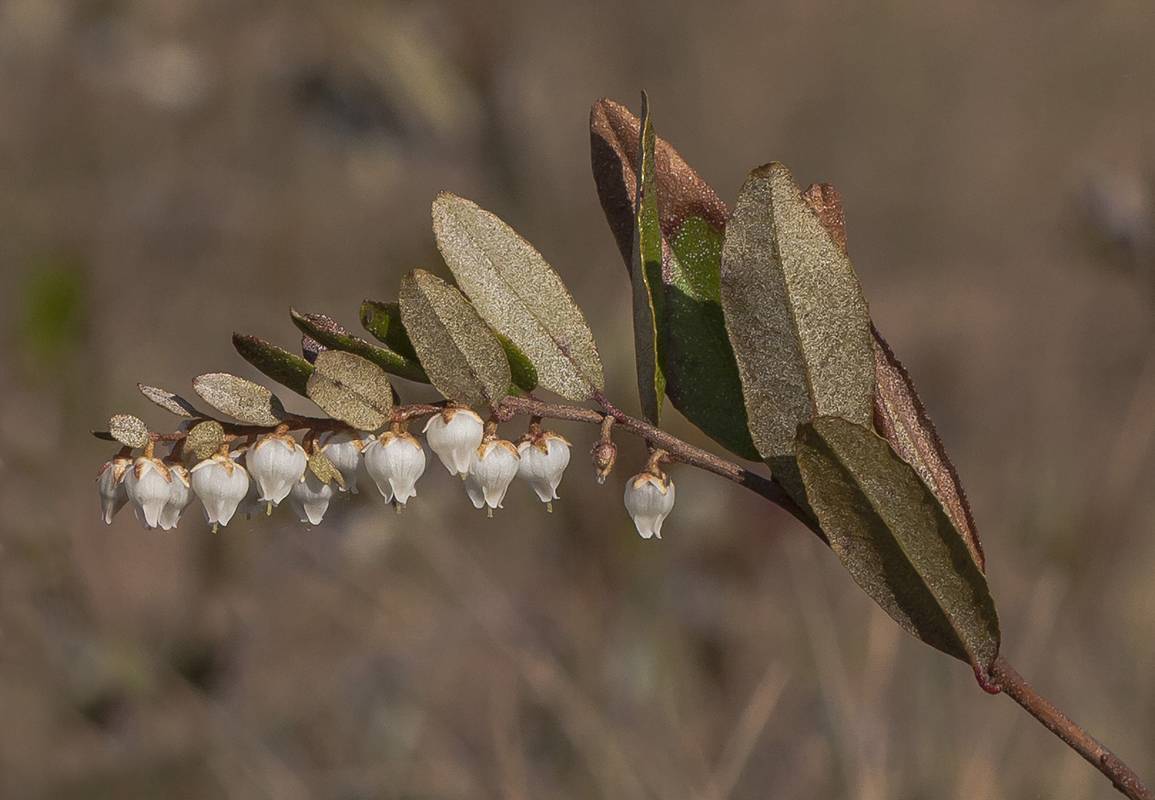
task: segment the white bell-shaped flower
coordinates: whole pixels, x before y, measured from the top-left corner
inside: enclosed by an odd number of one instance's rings
[[[248,470],[258,489],[258,499],[262,502],[277,505],[287,497],[292,488],[303,479],[308,460],[308,456],[302,446],[288,434],[275,433],[264,437],[247,451],[246,462]]]
[[[405,432],[395,433],[388,430],[364,449],[365,466],[387,503],[394,500],[402,506],[416,494],[415,484],[426,468],[427,458],[424,449],[415,437]]]
[[[216,530],[217,526],[227,526],[236,512],[238,506],[253,486],[253,500],[256,501],[256,491],[246,469],[229,456],[217,454],[196,464],[191,471],[190,481],[192,488],[201,501],[209,524]]]
[[[348,432],[329,432],[320,439],[320,452],[324,454],[337,469],[345,482],[345,488],[340,490],[354,494],[358,494],[358,479],[362,463],[362,456],[364,449],[372,440],[349,434]]]
[[[145,529],[151,529],[159,526],[161,515],[171,496],[171,472],[158,458],[140,456],[134,463],[133,467],[125,473],[124,483],[128,499],[132,502],[137,518]]]
[[[570,442],[550,430],[536,435],[532,434],[518,444],[518,452],[520,457],[518,475],[531,486],[542,502],[549,503],[554,499],[559,499],[556,491],[565,470],[570,460]]]
[[[675,496],[675,487],[668,475],[663,474],[659,476],[648,472],[644,472],[633,477],[627,482],[624,494],[625,506],[633,520],[640,535],[647,539],[652,537],[661,538],[661,528],[664,520],[673,508]]]
[[[519,459],[517,449],[511,442],[504,440],[491,440],[483,443],[478,449],[472,471],[467,474],[465,482],[467,493],[476,508],[481,508],[488,505],[491,513],[492,509],[500,507],[509,486],[518,473]]]
[[[190,485],[190,475],[187,469],[178,463],[174,465],[168,465],[171,479],[169,498],[160,515],[159,526],[164,530],[170,530],[176,527],[183,512],[194,499],[194,495]]]
[[[439,458],[450,473],[464,475],[468,474],[483,438],[484,424],[480,416],[469,408],[451,407],[429,419],[424,429],[429,446]]]
[[[110,524],[114,516],[128,501],[128,497],[124,482],[124,477],[133,464],[132,459],[122,456],[118,456],[104,464],[97,476],[98,488],[102,506],[102,519],[106,524]]]
[[[332,498],[335,493],[336,482],[326,484],[310,470],[305,470],[304,479],[292,485],[289,494],[290,503],[302,522],[314,525],[320,524]]]

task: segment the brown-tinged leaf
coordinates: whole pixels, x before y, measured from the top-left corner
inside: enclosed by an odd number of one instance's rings
[[[308,468],[324,485],[335,481],[341,489],[345,489],[346,484],[340,472],[328,457],[318,450],[311,454],[308,461]]]
[[[402,279],[399,298],[403,319],[420,359],[435,388],[448,399],[476,408],[495,408],[508,393],[511,383],[511,372],[504,350],[491,329],[465,297],[454,287],[424,270],[413,270]]]
[[[440,193],[432,206],[433,228],[441,254],[481,318],[514,343],[527,356],[536,369],[541,386],[571,400],[584,400],[605,389],[602,365],[587,322],[558,275],[535,248],[499,218],[470,201],[447,192]],[[412,335],[414,330],[405,317],[405,326]],[[419,355],[423,352],[415,340]]]
[[[817,214],[822,224],[845,252],[847,242],[845,228],[845,220],[840,193],[831,184],[812,184],[803,194],[803,198]]]
[[[421,365],[415,361],[385,348],[376,346],[358,337],[352,336],[341,326],[325,315],[315,314],[301,314],[294,309],[290,309],[292,321],[302,332],[325,348],[353,353],[377,365],[387,372],[417,382],[428,383],[429,379]]]
[[[144,448],[150,442],[149,430],[143,421],[134,416],[126,414],[119,414],[112,417],[109,422],[109,431],[116,440],[129,447],[136,448]]]
[[[987,672],[998,654],[1000,639],[998,616],[984,576],[962,536],[917,471],[896,453],[888,442],[871,429],[840,418],[820,417],[798,427],[796,456],[809,502],[832,548],[859,585],[903,627],[929,645],[971,664],[980,683],[988,687]]]
[[[145,397],[160,407],[176,415],[187,418],[195,418],[201,415],[190,402],[175,394],[159,388],[138,384],[138,388]]]
[[[384,371],[373,363],[352,353],[335,350],[327,350],[318,354],[312,375],[308,379],[307,392],[309,397],[330,416],[342,421],[359,430],[372,431],[379,429],[387,422],[392,408],[392,388]]]
[[[243,358],[265,375],[300,395],[305,396],[307,380],[314,367],[305,359],[257,337],[233,332],[232,339],[233,346]]]
[[[187,433],[184,445],[184,450],[191,453],[201,460],[209,458],[220,450],[225,438],[225,432],[222,425],[214,420],[207,420],[192,427]]]
[[[274,427],[288,416],[280,400],[268,388],[228,373],[212,373],[199,376],[193,380],[194,390],[211,406],[221,412],[247,424],[265,427]]]

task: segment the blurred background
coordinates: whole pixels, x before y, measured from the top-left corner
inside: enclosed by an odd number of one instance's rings
[[[731,204],[749,168],[773,159],[788,164],[799,183],[832,182],[843,192],[850,250],[877,324],[911,372],[971,494],[1010,661],[1048,697],[1152,781],[1155,777],[1155,241],[1151,176],[1155,169],[1155,4],[1142,0],[926,3],[912,0],[733,2],[223,2],[219,0],[0,0],[0,796],[16,798],[921,798],[1116,797],[1107,782],[1007,699],[983,694],[967,667],[914,641],[875,607],[816,538],[776,508],[710,475],[677,468],[678,503],[660,541],[641,541],[620,504],[623,482],[645,458],[638,442],[622,440],[618,471],[599,487],[585,457],[595,432],[559,423],[575,454],[552,515],[519,483],[492,521],[470,506],[458,481],[431,463],[417,498],[398,517],[371,491],[332,507],[323,525],[309,531],[288,510],[211,535],[194,507],[175,532],[142,531],[128,510],[104,526],[93,479],[114,448],[88,435],[115,413],[136,413],[160,431],[177,422],[136,393],[138,380],[191,396],[190,377],[221,369],[256,378],[228,344],[234,329],[297,349],[287,307],[329,314],[353,330],[362,298],[394,299],[401,274],[420,266],[444,275],[429,227],[429,202],[447,188],[496,212],[544,252],[587,313],[607,367],[611,399],[636,412],[627,278],[596,197],[589,165],[588,108],[603,95],[638,108],[639,89],[649,91],[657,129]],[[669,427],[705,444],[671,409]],[[399,380],[405,401],[428,393]]]

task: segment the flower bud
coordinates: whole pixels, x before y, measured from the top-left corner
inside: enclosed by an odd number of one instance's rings
[[[98,489],[101,498],[102,510],[102,520],[109,525],[116,513],[129,501],[124,483],[124,477],[133,463],[130,458],[118,456],[103,465],[97,477]]]
[[[133,503],[136,516],[144,528],[151,529],[159,526],[161,514],[171,497],[171,475],[169,469],[159,459],[142,456],[136,459],[132,468],[125,473],[124,483],[128,499]]]
[[[334,488],[335,483],[325,483],[310,470],[305,470],[304,479],[292,485],[289,494],[290,503],[300,518],[301,522],[316,525],[320,523],[335,492]]]
[[[347,432],[331,432],[324,435],[320,440],[320,452],[324,454],[341,474],[345,482],[345,488],[340,490],[354,494],[358,494],[358,477],[362,463],[362,452],[369,442],[360,437],[351,435]]]
[[[424,429],[428,443],[450,473],[464,475],[468,474],[482,442],[484,430],[484,424],[480,416],[470,409],[461,407],[449,407],[439,414],[429,419]]]
[[[602,485],[606,478],[612,470],[616,461],[617,448],[613,442],[607,439],[603,439],[596,442],[591,452],[591,456],[596,472],[597,482]]]
[[[542,502],[549,503],[558,497],[556,490],[570,459],[570,443],[555,432],[547,431],[536,435],[532,434],[518,444],[519,462],[518,475],[531,486]]]
[[[183,512],[194,499],[194,495],[190,487],[190,476],[188,471],[182,464],[168,465],[171,479],[169,498],[160,515],[159,524],[163,530],[170,530],[176,527]]]
[[[482,444],[478,449],[472,471],[467,476],[465,482],[467,492],[475,507],[480,509],[487,504],[491,510],[501,506],[509,485],[518,473],[519,459],[517,449],[511,442],[504,440],[490,440]]]
[[[402,506],[416,493],[415,484],[424,472],[427,462],[425,451],[415,437],[407,433],[394,433],[389,430],[365,447],[364,454],[365,466],[387,503],[394,500]]]
[[[663,521],[672,509],[675,497],[675,486],[667,474],[656,475],[646,472],[633,476],[627,483],[624,494],[625,507],[632,518],[640,535],[647,539],[651,537],[661,538],[661,529]]]
[[[217,526],[227,526],[235,513],[240,502],[245,499],[252,483],[245,468],[226,455],[217,454],[196,464],[191,471],[190,482],[195,493],[201,500],[208,523],[216,530]],[[256,497],[254,489],[254,501]]]
[[[288,495],[293,486],[302,480],[308,461],[306,452],[297,441],[287,434],[273,433],[263,438],[247,451],[246,458],[247,469],[258,487],[258,500],[276,506]]]

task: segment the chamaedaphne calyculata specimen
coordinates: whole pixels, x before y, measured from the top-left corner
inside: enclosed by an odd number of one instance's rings
[[[587,423],[599,429],[590,456],[599,483],[616,468],[615,432],[642,438],[650,456],[625,483],[622,500],[642,537],[658,540],[677,495],[670,467],[703,469],[739,484],[785,509],[829,546],[862,589],[911,635],[970,666],[984,691],[1008,694],[1133,799],[1155,797],[1125,764],[1039,696],[1000,654],[1001,633],[976,526],[963,487],[907,373],[875,326],[848,255],[840,195],[828,184],[801,189],[783,164],[771,162],[752,170],[731,209],[653,128],[644,95],[641,120],[609,99],[596,104],[590,117],[593,170],[600,201],[631,278],[635,357],[642,419],[627,416],[611,401],[592,331],[562,281],[537,250],[496,216],[468,200],[444,191],[432,202],[433,232],[454,284],[421,269],[403,277],[396,300],[363,302],[359,318],[373,341],[353,335],[324,314],[290,312],[303,337],[300,356],[250,335],[232,335],[239,355],[273,381],[315,402],[325,416],[292,415],[269,389],[229,373],[198,375],[192,387],[213,414],[162,388],[139,386],[146,398],[184,419],[174,432],[153,432],[137,417],[118,413],[98,436],[121,444],[96,478],[106,523],[128,503],[145,528],[172,529],[197,498],[214,533],[240,515],[264,515],[287,500],[302,522],[317,526],[336,497],[357,493],[367,478],[397,510],[414,499],[431,451],[450,473],[461,476],[466,498],[491,516],[519,480],[551,510],[572,455],[570,442],[542,425],[548,419]],[[717,453],[694,447],[660,428],[665,399],[718,445]],[[406,404],[391,378],[433,385],[443,402]],[[503,439],[497,428],[524,419],[521,437]]]

